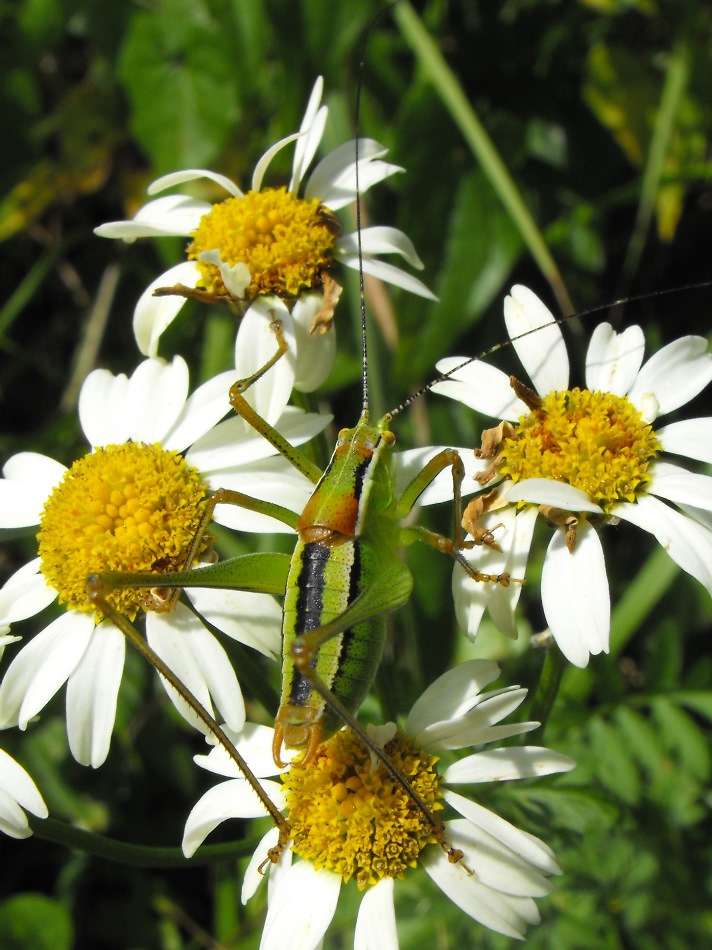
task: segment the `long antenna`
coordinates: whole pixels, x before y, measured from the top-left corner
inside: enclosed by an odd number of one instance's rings
[[[359,283],[361,330],[362,382],[362,418],[369,415],[368,354],[366,323],[365,286],[363,267],[362,231],[362,212],[359,167],[359,160],[361,101],[366,48],[373,26],[382,15],[384,11],[380,11],[368,24],[365,30],[359,54],[358,69],[358,78],[355,103],[355,149],[356,224]]]
[[[423,395],[427,393],[438,383],[451,379],[454,374],[475,361],[484,359],[524,338],[540,331],[549,326],[563,324],[578,318],[582,318],[636,302],[683,292],[707,288],[712,286],[712,279],[700,282],[640,294],[624,298],[561,317],[549,323],[528,330],[510,339],[506,340],[475,356],[466,359],[447,373],[441,374],[414,392],[405,400],[387,415],[394,416],[401,412]]]

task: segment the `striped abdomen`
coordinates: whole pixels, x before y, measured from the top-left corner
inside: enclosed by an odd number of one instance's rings
[[[343,724],[339,717],[326,707],[323,699],[294,667],[290,650],[295,637],[320,627],[342,614],[366,585],[374,567],[374,557],[370,546],[352,538],[329,546],[318,542],[298,542],[293,557],[285,596],[283,630],[283,683],[280,709],[276,719],[277,727],[284,726],[282,741],[287,748],[300,748],[311,744],[318,733],[319,741],[327,738]],[[314,667],[318,676],[350,711],[356,711],[370,689],[382,655],[386,627],[383,615],[344,631],[331,638],[319,648]]]

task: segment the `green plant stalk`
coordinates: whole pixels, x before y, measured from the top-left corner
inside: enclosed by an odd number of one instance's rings
[[[550,286],[564,315],[572,314],[575,309],[564,285],[562,276],[516,184],[464,93],[460,84],[410,4],[405,0],[401,0],[393,6],[393,14],[403,35],[452,117],[519,231],[523,240]]]
[[[138,867],[191,868],[239,858],[252,854],[259,842],[259,838],[244,839],[238,842],[203,846],[195,857],[187,858],[179,847],[156,847],[126,843],[73,826],[53,818],[39,818],[29,815],[28,820],[34,835],[39,838],[113,862]]]
[[[621,278],[622,292],[616,295],[621,297],[637,269],[655,208],[655,200],[662,181],[665,161],[681,106],[683,102],[689,76],[689,53],[687,45],[682,39],[677,41],[670,56],[659,108],[656,117],[651,141],[643,176],[635,224],[627,250]]]
[[[566,661],[562,653],[556,644],[552,643],[546,654],[540,677],[533,698],[530,713],[531,721],[537,721],[541,724],[534,732],[527,735],[527,742],[535,741],[537,743],[542,741],[547,723],[555,701],[566,665]]]

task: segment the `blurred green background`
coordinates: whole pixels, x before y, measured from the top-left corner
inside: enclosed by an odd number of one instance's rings
[[[98,365],[129,373],[139,360],[131,329],[133,308],[145,285],[182,256],[183,240],[126,245],[94,237],[97,224],[131,216],[152,179],[175,168],[210,167],[247,186],[257,157],[273,142],[297,129],[316,75],[323,74],[330,111],[324,150],[354,136],[356,90],[361,81],[361,131],[390,147],[389,158],[407,172],[374,189],[363,203],[367,221],[403,228],[425,261],[423,278],[440,295],[437,305],[394,291],[368,293],[374,410],[393,407],[431,376],[438,357],[483,352],[504,338],[501,299],[513,282],[528,283],[558,314],[712,278],[712,10],[703,0],[446,0],[414,4],[437,55],[418,45],[417,24],[405,3],[386,12],[364,36],[371,18],[384,6],[370,0],[150,0],[107,4],[101,0],[17,0],[0,2],[0,393],[3,413],[1,460],[20,450],[40,451],[68,463],[85,450],[75,417],[77,393],[85,374]],[[681,948],[712,942],[709,720],[712,718],[711,606],[704,590],[626,527],[604,534],[614,605],[612,656],[595,658],[587,671],[568,670],[545,737],[548,744],[579,759],[580,767],[561,780],[482,791],[483,802],[552,843],[565,871],[528,940],[532,948]],[[246,910],[239,903],[240,860],[183,869],[127,867],[34,838],[23,843],[2,839],[0,946],[4,948],[175,948],[257,947],[261,927],[261,896]],[[100,771],[79,768],[67,754],[61,695],[25,735],[7,730],[0,741],[36,778],[52,816],[120,840],[151,845],[177,846],[187,811],[209,783],[189,758],[201,743],[168,711],[154,675],[131,656],[121,692],[116,736],[108,762]],[[402,713],[426,683],[454,660],[472,655],[450,619],[449,566],[429,552],[411,551],[416,601],[395,618],[392,650],[378,683]],[[401,946],[509,948],[437,895],[423,874],[396,887]],[[647,298],[571,325],[565,331],[580,360],[590,328],[600,319],[642,324],[651,349],[684,333],[709,335],[712,288]],[[192,362],[193,383],[225,368],[235,324],[230,315],[190,303],[160,347]],[[357,279],[337,312],[340,356],[315,404],[332,405],[337,426],[352,424],[358,411]],[[475,446],[483,421],[434,396],[421,400],[397,422],[401,444],[448,443]],[[525,643],[509,644],[486,627],[477,650],[503,662],[505,682],[536,686],[542,657]],[[326,945],[351,947],[357,895],[347,888]],[[457,123],[477,117],[503,168],[476,155]],[[33,538],[9,537],[0,557],[5,576],[34,554]],[[541,630],[535,556],[521,629]],[[279,154],[268,175],[270,185],[289,178],[291,150]],[[710,413],[709,395],[688,406],[686,416]],[[470,106],[448,106],[447,82]],[[509,352],[497,354],[497,366],[519,368]],[[227,843],[242,832],[225,827],[213,838]],[[221,195],[203,182],[194,193],[209,200]],[[257,665],[255,674],[274,685],[274,670]]]

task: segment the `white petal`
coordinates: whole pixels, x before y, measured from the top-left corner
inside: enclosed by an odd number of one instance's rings
[[[277,451],[263,436],[236,415],[217,425],[196,441],[186,455],[187,461],[205,475],[222,472],[257,471],[256,466],[266,465],[266,472],[281,471],[296,473],[295,467],[280,457],[276,459]],[[325,429],[332,419],[328,414],[305,413],[300,409],[288,406],[273,426],[293,445],[299,445]]]
[[[560,874],[561,870],[556,861],[553,851],[541,840],[517,827],[489,810],[465,797],[446,789],[444,793],[445,800],[461,815],[499,841],[526,861],[548,874]]]
[[[122,444],[130,438],[132,421],[127,410],[127,400],[129,384],[126,374],[115,375],[106,369],[97,369],[89,374],[82,385],[79,397],[78,409],[81,426],[91,447],[101,447],[112,444]]]
[[[268,726],[247,722],[242,730],[238,732],[227,726],[222,727],[228,736],[239,749],[240,754],[245,760],[249,768],[256,777],[263,778],[288,770],[289,766],[280,769],[275,765],[272,750],[274,735],[274,729]],[[243,774],[239,766],[228,752],[211,734],[205,738],[213,745],[208,755],[195,755],[194,760],[200,767],[219,775],[243,778]]]
[[[195,261],[185,261],[169,269],[153,281],[141,295],[134,311],[133,324],[134,334],[140,351],[147,356],[156,358],[160,336],[173,321],[186,302],[185,297],[178,295],[154,296],[154,290],[179,284],[194,288],[201,282],[202,276]]]
[[[277,362],[259,379],[244,392],[245,399],[264,419],[274,425],[284,410],[290,397],[294,382],[295,352],[295,342],[292,317],[284,304],[277,297],[260,297],[249,307],[240,324],[235,345],[236,379],[248,378],[263,367],[278,351],[277,339],[271,325],[276,318],[281,322],[282,330],[288,349]]]
[[[500,676],[500,668],[494,661],[475,659],[457,665],[443,674],[428,687],[415,702],[406,720],[406,732],[418,743],[418,736],[431,724],[461,716],[468,711],[481,700],[480,692]]]
[[[320,386],[327,378],[333,366],[336,352],[336,332],[333,326],[326,333],[310,332],[316,316],[323,307],[324,297],[319,293],[301,294],[295,305],[292,314],[296,351],[296,361],[294,387],[302,392],[311,392]]]
[[[363,255],[376,255],[386,253],[398,253],[412,266],[421,271],[424,266],[416,251],[415,246],[405,233],[396,228],[383,226],[373,226],[361,229],[361,246]],[[340,252],[346,255],[358,255],[358,234],[354,232],[340,237],[337,242]]]
[[[648,470],[653,479],[648,487],[649,493],[679,504],[685,504],[708,511],[712,511],[712,476],[690,472],[676,465],[660,460],[655,460]]]
[[[233,639],[257,650],[267,656],[275,656],[281,652],[281,630],[282,614],[280,606],[271,595],[234,590],[202,588],[186,590],[199,613],[215,626]]]
[[[577,526],[575,550],[572,554],[566,547],[564,528],[555,530],[546,554],[542,573],[541,590],[544,612],[551,631],[565,657],[576,666],[586,667],[590,655],[609,651],[610,615],[610,597],[602,546],[596,530],[583,520]]]
[[[505,739],[535,729],[537,723],[514,723],[502,725],[494,725],[514,711],[520,706],[526,695],[526,689],[509,688],[491,693],[467,713],[439,722],[434,722],[420,732],[418,736],[418,743],[434,753],[446,749],[459,749]]]
[[[67,469],[54,460],[36,453],[23,452],[11,457],[4,466],[4,479],[0,480],[0,528],[22,528],[39,524],[44,506],[52,490],[61,480]]]
[[[304,196],[307,199],[317,198],[332,210],[337,210],[354,201],[356,196],[355,141],[349,141],[331,151],[315,168],[306,185]],[[360,137],[358,150],[359,174],[359,186],[362,193],[374,184],[405,169],[377,160],[386,155],[388,150],[375,140]]]
[[[497,419],[515,421],[529,412],[527,405],[515,395],[510,384],[509,376],[490,364],[477,360],[469,360],[465,357],[451,357],[438,361],[437,366],[438,371],[443,374],[454,373],[450,379],[433,384],[432,391],[456,400],[477,411]]]
[[[266,860],[270,850],[278,845],[279,831],[277,827],[272,827],[262,838],[256,848],[244,873],[241,891],[241,902],[243,906],[253,896],[265,876],[259,870]]]
[[[394,880],[387,877],[382,879],[375,885],[367,888],[363,895],[357,917],[354,938],[354,950],[398,950],[398,942],[393,898]]]
[[[514,938],[523,938],[529,918],[523,916],[519,904],[510,897],[499,894],[477,880],[477,874],[470,875],[461,863],[452,864],[440,848],[431,847],[425,850],[421,856],[421,864],[436,884],[451,901],[468,915],[490,929]]]
[[[233,264],[223,261],[220,249],[216,248],[198,253],[198,260],[218,267],[223,284],[230,295],[237,299],[243,299],[246,289],[250,285],[252,278],[249,268],[244,262],[238,261]]]
[[[482,829],[478,824],[462,819],[457,819],[447,823],[448,833],[458,841],[458,846],[466,853],[465,861],[471,859],[474,866],[472,867],[479,881],[497,893],[517,897],[546,897],[552,890],[552,884],[535,868],[498,839]]]
[[[248,782],[243,779],[232,779],[212,787],[201,797],[191,811],[187,819],[182,844],[182,848],[186,857],[190,857],[205,839],[221,822],[233,818],[257,818],[265,816],[266,810]],[[264,781],[260,783],[269,796],[276,800],[283,796],[280,784],[270,781]]]
[[[620,334],[613,330],[610,324],[604,322],[595,328],[590,341],[586,358],[586,385],[589,390],[610,393],[623,396],[628,392],[635,380],[644,356],[645,340],[642,329],[638,326],[631,326]]]
[[[9,794],[0,788],[0,832],[6,834],[10,837],[18,839],[23,839],[28,837],[32,834],[27,817],[20,807]]]
[[[183,604],[177,603],[169,614],[148,613],[146,619],[146,631],[149,644],[209,712],[213,714],[213,699],[225,722],[233,729],[239,732],[245,721],[244,702],[234,670],[225,652],[216,639]],[[161,680],[176,708],[196,728],[205,731],[206,726],[168,684]]]
[[[237,377],[233,369],[211,378],[203,384],[188,398],[178,419],[162,440],[163,447],[169,450],[183,451],[195,441],[210,431],[231,409],[228,397],[229,388]]]
[[[515,507],[511,507],[487,513],[481,520],[481,526],[492,531],[498,547],[482,545],[462,553],[471,567],[484,573],[498,575],[509,572],[520,581],[524,580],[524,572],[528,551],[527,536],[530,541],[537,509],[525,509],[517,514]],[[453,571],[452,589],[458,624],[469,639],[474,642],[485,609],[494,606],[500,631],[514,638],[517,634],[513,611],[521,594],[521,583],[513,583],[507,588],[493,582],[478,582],[469,576],[460,565],[456,564]],[[534,515],[528,533],[526,529],[529,522],[525,519],[519,527],[517,523],[527,511],[533,511]]]
[[[188,367],[182,357],[176,355],[171,363],[158,359],[146,359],[139,365],[130,378],[125,410],[131,422],[131,439],[148,444],[159,443],[176,422],[184,408],[188,396],[189,382]]]
[[[3,726],[17,724],[24,730],[30,719],[38,713],[56,693],[78,665],[89,643],[95,628],[92,614],[75,611],[67,611],[31,639],[15,657],[6,672],[0,687],[0,722]]]
[[[108,621],[104,621],[96,628],[91,640],[80,662],[69,678],[67,689],[67,730],[70,749],[77,762],[97,768],[102,765],[108,755],[115,718],[118,693],[123,671],[125,652],[125,638],[121,631]]]
[[[220,474],[208,480],[213,488],[222,487],[243,493],[251,497],[276,503],[295,513],[302,512],[314,489],[314,484],[279,457],[255,463],[253,472],[249,471],[232,475]],[[219,505],[214,516],[216,522],[232,529],[247,532],[293,534],[293,529],[282,522],[265,515],[238,506]]]
[[[46,499],[52,490],[62,479],[67,469],[64,465],[53,459],[38,453],[30,452],[21,452],[10,457],[3,467],[3,474],[6,479],[14,481],[26,482],[35,487],[38,493]]]
[[[705,388],[712,379],[712,354],[707,352],[707,342],[703,337],[685,336],[669,344],[654,354],[643,366],[628,394],[629,400],[642,411],[646,395],[652,393],[658,404],[658,415],[664,415],[687,403]]]
[[[400,496],[413,479],[422,472],[426,464],[448,446],[425,446],[396,453],[394,457],[395,471],[395,493]],[[417,505],[430,505],[447,501],[452,503],[453,495],[453,482],[452,469],[448,467],[438,474],[417,499]],[[481,490],[481,485],[475,482],[475,476],[486,468],[489,463],[476,458],[472,449],[461,447],[455,450],[459,453],[465,469],[465,475],[461,488],[462,497]]]
[[[712,464],[712,417],[703,417],[695,419],[690,419],[672,423],[656,431],[657,436],[666,452],[687,457]]]
[[[369,274],[385,282],[402,288],[417,295],[433,301],[438,301],[437,297],[428,287],[415,277],[392,264],[372,258],[365,258],[359,262],[358,257],[351,255],[343,255],[337,250],[337,257],[342,264],[358,271],[362,269],[364,273]]]
[[[565,510],[578,512],[582,511],[598,513],[602,513],[602,509],[583,491],[567,483],[545,478],[530,478],[511,484],[506,493],[506,499],[510,502],[517,502],[522,501],[539,505],[548,505]]]
[[[678,565],[698,580],[712,595],[712,532],[685,515],[681,514],[651,495],[641,495],[636,504],[622,504],[613,509],[611,514],[638,526],[654,535],[658,541]]]
[[[526,574],[526,567],[538,511],[535,507],[528,506],[516,513],[513,532],[505,529],[501,543],[503,548],[508,551],[505,569],[511,576],[510,586],[496,585],[487,605],[490,617],[499,631],[514,639],[518,635],[516,623],[516,606],[521,595]],[[493,513],[492,521],[496,520]],[[496,533],[498,540],[500,535]]]
[[[269,165],[276,154],[292,142],[300,138],[300,135],[307,133],[293,133],[279,140],[267,149],[267,151],[261,156],[256,165],[253,174],[251,185],[251,191],[259,191],[262,187],[263,177]]]
[[[202,217],[210,211],[211,205],[185,195],[171,195],[159,198],[144,205],[131,220],[112,222],[101,225],[95,229],[95,234],[102,237],[132,242],[138,238],[147,237],[156,237],[169,235],[186,236],[196,229]]]
[[[570,771],[575,766],[575,762],[567,756],[544,747],[525,746],[495,749],[476,753],[459,760],[447,768],[442,777],[443,782],[451,785],[515,780]]]
[[[299,141],[295,149],[289,191],[296,193],[299,189],[304,175],[315,154],[322,137],[327,114],[326,107],[320,107],[323,91],[323,76],[318,76],[312,89],[298,133]]]
[[[522,285],[515,285],[511,290],[511,296],[506,297],[504,303],[504,313],[507,329],[516,351],[537,392],[544,396],[553,391],[559,391],[568,389],[569,363],[563,336],[550,311],[532,291]]]
[[[55,600],[58,592],[48,584],[40,571],[40,559],[36,558],[24,565],[10,577],[0,591],[0,626],[4,626],[35,615]]]
[[[275,889],[270,901],[259,950],[284,950],[285,946],[292,950],[316,950],[334,915],[341,887],[341,876],[325,870],[317,871],[309,861],[299,861],[292,865]]]
[[[38,817],[43,818],[47,817],[48,811],[43,799],[34,782],[24,768],[3,750],[0,750],[0,788],[22,807]]]
[[[244,197],[243,193],[233,181],[225,176],[208,170],[198,169],[187,169],[167,174],[153,181],[147,189],[148,195],[153,195],[171,187],[187,182],[204,178],[211,180],[220,185],[233,197]]]

